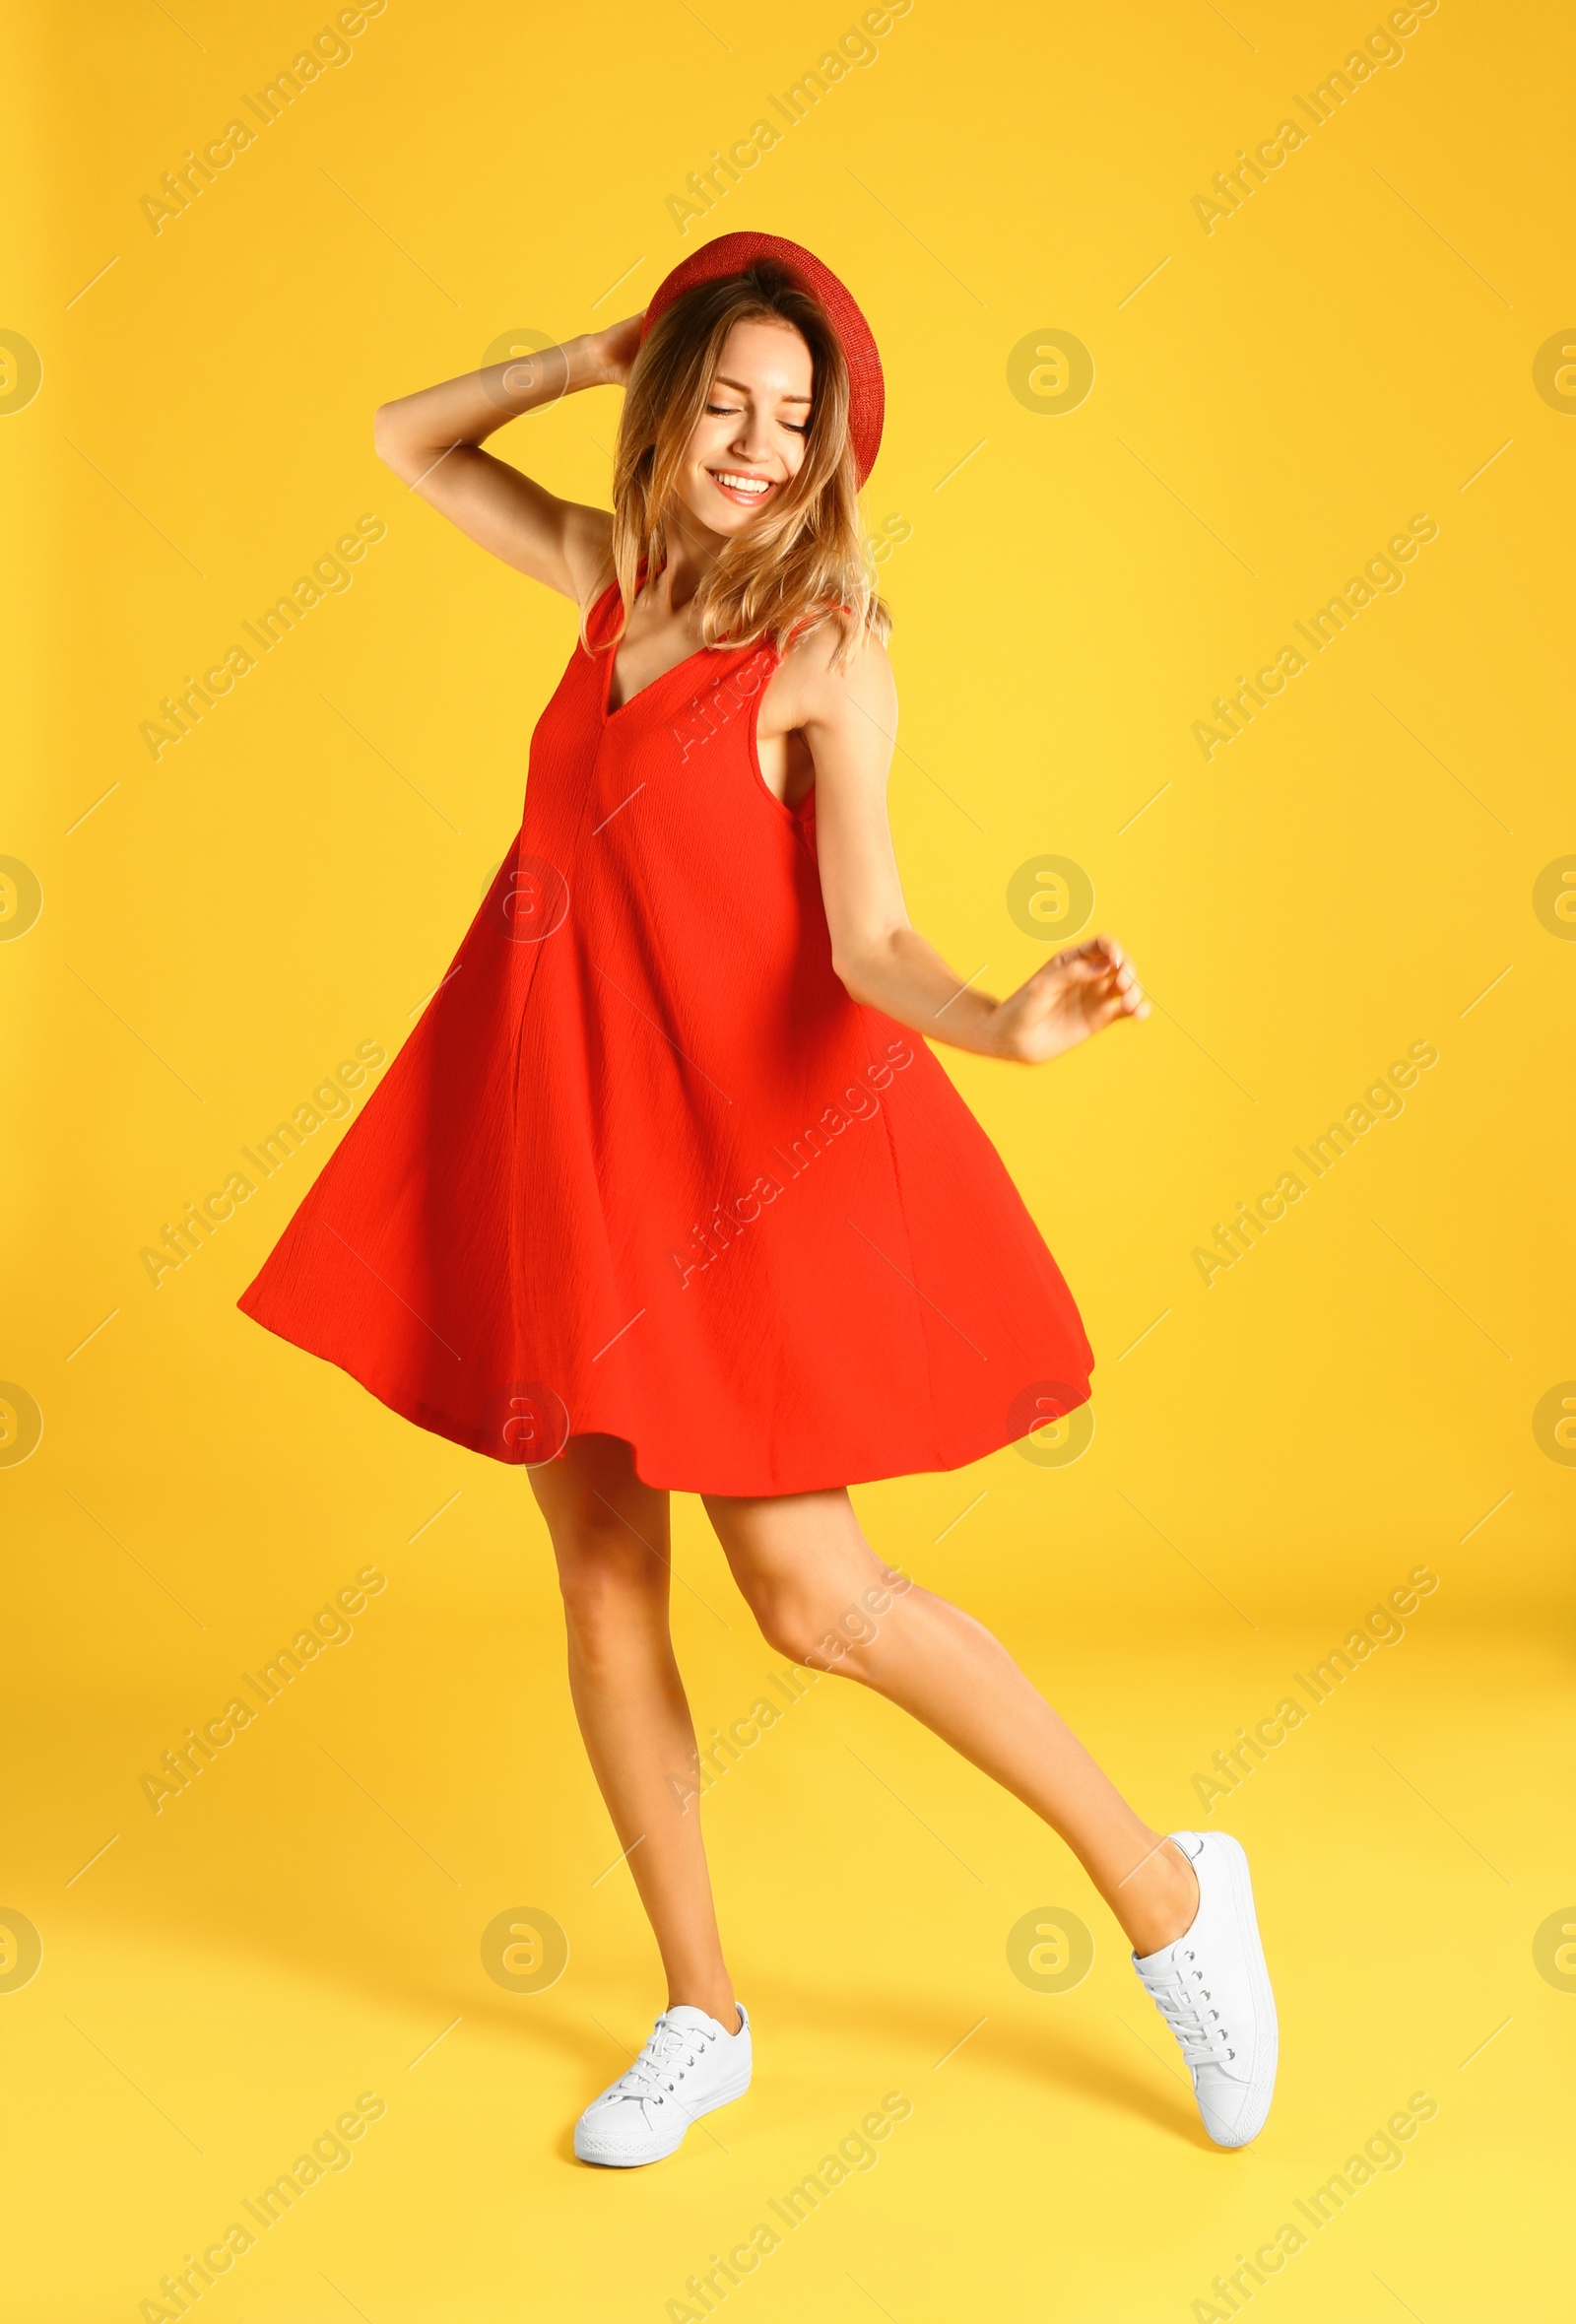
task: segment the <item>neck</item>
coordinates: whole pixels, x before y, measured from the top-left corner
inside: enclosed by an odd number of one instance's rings
[[[667,561],[656,585],[662,601],[675,613],[681,612],[692,600],[725,545],[724,538],[698,522],[681,503],[672,508],[667,521],[668,547]]]

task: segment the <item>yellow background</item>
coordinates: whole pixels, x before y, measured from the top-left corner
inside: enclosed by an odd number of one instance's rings
[[[1285,2319],[1556,2313],[1553,2222],[1576,1999],[1537,1973],[1533,1933],[1573,1897],[1557,1707],[1573,1474],[1534,1437],[1535,1408],[1574,1373],[1567,1169],[1570,946],[1533,912],[1538,872],[1576,847],[1568,778],[1568,478],[1576,422],[1534,390],[1535,352],[1573,321],[1564,12],[1446,1],[1239,212],[1204,232],[1191,202],[1382,21],[1376,5],[987,9],[921,0],[685,241],[666,204],[857,20],[847,9],[446,7],[396,0],[187,211],[155,234],[139,205],[328,21],[306,5],[101,4],[14,27],[3,106],[14,226],[0,320],[41,353],[42,391],[0,427],[17,544],[0,583],[12,658],[3,851],[39,878],[42,916],[0,952],[7,1025],[9,1293],[0,1368],[43,1413],[39,1449],[1,1476],[10,1613],[7,1907],[42,1932],[40,1973],[1,1999],[16,2306],[36,2319],[127,2318],[365,2090],[388,2107],[334,2175],[205,2296],[240,2320],[652,2318],[889,2091],[914,2110],[857,2178],[731,2296],[740,2317],[929,2320],[982,2310],[1087,2324],[1176,2320],[1417,2090],[1438,2116],[1261,2297]],[[662,2001],[646,1933],[572,1730],[547,1544],[523,1479],[402,1425],[345,1378],[254,1329],[232,1306],[340,1131],[329,1129],[156,1291],[137,1254],[363,1039],[399,1046],[516,826],[529,730],[571,645],[572,614],[469,547],[373,461],[373,405],[475,365],[503,332],[574,333],[636,307],[694,239],[753,225],[808,242],[854,287],[884,350],[889,419],[866,512],[913,528],[883,567],[904,718],[891,806],[913,915],[959,969],[1003,990],[1044,956],[1006,912],[1008,879],[1031,855],[1074,857],[1162,1004],[1150,1021],[1036,1076],[947,1056],[1069,1275],[1097,1351],[1094,1443],[1073,1466],[993,1461],[858,1494],[876,1547],[993,1625],[1154,1822],[1202,1821],[1193,1775],[1420,1561],[1440,1588],[1213,1817],[1249,1844],[1282,2015],[1281,2094],[1251,2152],[1215,2154],[1099,1901],[1051,1836],[889,1707],[825,1680],[719,1784],[704,1810],[735,1974],[758,2024],[755,2090],[654,2172],[593,2174],[569,2158],[567,2128]],[[389,1580],[335,1650],[156,1817],[138,1779],[366,1563]],[[389,527],[355,577],[157,764],[137,730],[366,510]],[[1251,1256],[1206,1289],[1189,1254],[1417,1038],[1440,1062]],[[678,1504],[676,1627],[701,1734],[745,1710],[769,1665],[693,1501]],[[1246,733],[1206,764],[1188,730],[1418,511],[1439,538]],[[506,432],[499,446],[564,493],[603,498],[616,397],[601,391]],[[1097,1935],[1093,1974],[1066,1996],[1030,1993],[1008,1969],[1006,1932],[1039,1904],[1081,1912]],[[549,1992],[507,1995],[481,1968],[483,1927],[527,1902],[562,1923],[570,1966]],[[1011,350],[1047,330],[1084,340],[1097,374],[1076,412],[1030,411],[1008,388]]]

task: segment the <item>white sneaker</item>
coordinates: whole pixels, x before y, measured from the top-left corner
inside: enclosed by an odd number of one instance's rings
[[[1149,1957],[1132,1957],[1139,1975],[1181,2045],[1204,2126],[1212,2141],[1224,2148],[1240,2148],[1258,2135],[1270,2110],[1278,2060],[1278,2020],[1257,1924],[1246,1856],[1239,1842],[1225,1833],[1181,1831],[1168,1835],[1194,1865],[1201,1898],[1194,1921],[1182,1936]]]
[[[664,2158],[677,2150],[694,2119],[743,2095],[751,2083],[753,2059],[750,2020],[741,2003],[739,2032],[729,2035],[718,2022],[696,2007],[682,2004],[662,2014],[638,2058],[622,2077],[590,2104],[575,2125],[574,2153],[581,2161],[627,2168]]]

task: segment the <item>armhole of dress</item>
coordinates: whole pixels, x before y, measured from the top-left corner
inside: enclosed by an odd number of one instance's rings
[[[774,801],[791,818],[814,854],[816,850],[815,836],[817,785],[814,780],[797,805],[789,808],[784,801]],[[796,624],[776,655],[776,666],[780,667],[787,653],[815,617],[806,615]],[[765,791],[764,781],[759,771],[755,727],[758,716],[758,702],[751,728],[751,750],[757,779]],[[853,612],[847,605],[839,605],[836,611],[845,614]],[[775,798],[768,790],[766,796]]]
[[[595,599],[586,626],[588,647],[593,654],[606,649],[610,642],[609,631],[612,609],[610,601],[619,597],[619,581],[617,572]],[[646,560],[642,558],[638,561],[635,579],[635,594],[637,599],[645,584],[648,569]]]
[[[609,631],[612,609],[611,601],[617,601],[619,594],[618,580],[616,574],[593,601],[585,625],[586,633],[585,642],[586,648],[593,657],[605,649],[609,641]]]

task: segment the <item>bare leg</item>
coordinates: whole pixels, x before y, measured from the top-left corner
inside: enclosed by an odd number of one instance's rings
[[[1140,1957],[1159,1949],[1184,1932],[1198,1908],[1198,1881],[1181,1851],[1145,1824],[995,1638],[963,1611],[916,1585],[890,1593],[890,1573],[870,1551],[844,1490],[755,1500],[708,1495],[705,1505],[735,1574],[769,1643],[795,1661],[856,1679],[909,1711],[1031,1808],[1067,1841],[1113,1911]]]
[[[739,2023],[718,1932],[695,1801],[695,1736],[667,1627],[670,1548],[668,1495],[643,1485],[635,1475],[627,1444],[612,1436],[572,1437],[561,1458],[531,1472],[531,1483],[552,1534],[565,1610],[571,1695],[588,1756],[659,1947],[669,1985],[668,2004],[700,2007],[732,2032]]]

